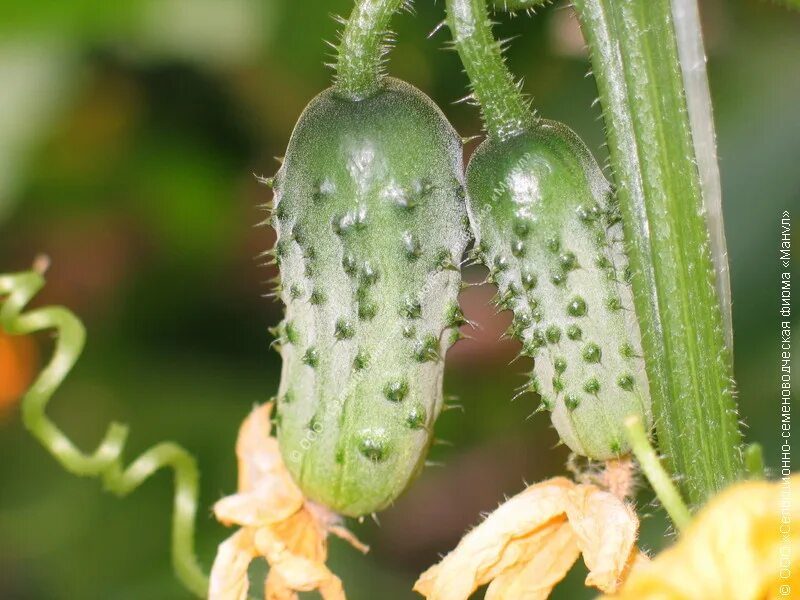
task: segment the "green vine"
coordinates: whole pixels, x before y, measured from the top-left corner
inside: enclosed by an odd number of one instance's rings
[[[50,329],[56,332],[56,345],[51,360],[22,399],[22,415],[25,426],[67,471],[78,476],[101,478],[105,489],[118,496],[128,495],[162,467],[173,468],[175,475],[175,489],[172,530],[172,557],[176,574],[186,587],[199,597],[206,597],[208,581],[196,558],[194,547],[194,533],[198,499],[198,470],[194,459],[185,449],[171,442],[160,443],[146,451],[125,468],[122,462],[122,454],[128,431],[127,426],[112,422],[100,444],[92,454],[83,453],[47,416],[45,410],[50,399],[75,364],[83,349],[85,341],[85,329],[74,314],[62,307],[48,307],[22,312],[26,305],[43,287],[46,261],[40,260],[31,272],[0,276],[0,299],[4,298],[0,314],[0,326],[11,335],[26,335]]]
[[[574,4],[591,51],[592,69],[598,85],[619,201],[622,209],[629,257],[632,264],[636,311],[643,331],[643,343],[656,419],[659,448],[666,456],[667,466],[692,504],[698,506],[714,493],[742,476],[741,437],[735,403],[731,352],[726,342],[701,188],[669,0],[576,0]]]
[[[531,125],[534,120],[529,104],[522,95],[518,84],[504,64],[502,54],[502,43],[497,41],[493,36],[485,0],[447,0],[447,22],[452,33],[453,41],[470,80],[474,95],[482,111],[483,121],[490,136],[505,139],[518,135]]]
[[[388,49],[387,40],[389,36],[388,24],[393,14],[406,4],[405,0],[359,0],[347,20],[338,49],[338,58],[335,66],[336,76],[336,90],[343,96],[356,100],[368,97],[379,89],[383,73],[384,58]]]

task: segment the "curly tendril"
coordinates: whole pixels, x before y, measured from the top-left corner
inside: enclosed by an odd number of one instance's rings
[[[171,467],[175,474],[175,489],[172,531],[172,559],[177,576],[186,587],[199,597],[206,597],[208,581],[196,558],[194,547],[195,520],[198,502],[198,470],[195,460],[185,449],[171,442],[156,444],[125,468],[121,457],[129,427],[118,423],[111,423],[102,441],[92,455],[82,452],[45,414],[47,403],[75,364],[83,349],[85,341],[85,330],[79,319],[65,308],[53,306],[22,312],[27,304],[45,285],[46,260],[38,260],[32,271],[0,276],[0,299],[4,299],[0,311],[0,326],[10,335],[24,335],[50,329],[57,333],[56,345],[51,360],[22,399],[22,417],[26,427],[68,472],[80,476],[101,478],[105,490],[121,497],[131,493],[161,467]]]

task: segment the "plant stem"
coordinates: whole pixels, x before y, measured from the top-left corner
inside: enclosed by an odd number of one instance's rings
[[[447,0],[447,22],[452,34],[454,43],[471,82],[475,98],[480,106],[485,127],[490,136],[505,139],[521,133],[535,120],[516,82],[504,63],[502,55],[502,43],[494,40],[485,0]]]
[[[102,477],[105,489],[120,496],[127,495],[139,486],[153,473],[163,467],[171,467],[175,474],[175,493],[172,532],[172,557],[176,574],[186,587],[199,597],[207,597],[208,580],[196,558],[194,547],[194,531],[198,500],[198,471],[194,458],[184,449],[173,443],[161,443],[147,451],[124,470],[121,457],[128,431],[125,425],[112,423],[94,454],[85,454],[46,416],[45,409],[50,399],[76,362],[84,347],[85,331],[81,322],[69,311],[61,307],[46,307],[23,313],[24,307],[45,284],[42,273],[35,269],[29,272],[12,275],[0,275],[0,299],[4,300],[0,309],[0,326],[11,335],[24,335],[48,329],[57,331],[56,346],[50,361],[22,399],[23,422],[29,430],[67,471],[80,476]]]
[[[386,42],[389,22],[393,14],[404,5],[404,0],[358,0],[347,20],[338,49],[338,56],[335,68],[336,74],[336,89],[341,95],[354,100],[362,99],[378,91],[383,74],[382,69],[387,48]]]
[[[710,234],[710,242],[716,275],[716,285],[721,307],[726,342],[729,348],[733,349],[730,278],[721,201],[721,184],[716,149],[716,138],[699,13],[696,0],[672,0],[672,11],[675,27],[677,45],[685,91],[692,138],[698,170],[707,222]]]
[[[494,10],[507,12],[528,11],[532,11],[540,7],[544,7],[552,1],[550,0],[491,0],[491,5],[493,6]]]
[[[664,469],[649,440],[641,421],[638,417],[629,417],[625,422],[626,431],[630,445],[640,467],[649,481],[659,500],[677,529],[681,530],[685,528],[691,520],[691,515],[676,487]]]
[[[599,88],[617,191],[623,215],[628,252],[633,272],[633,287],[656,420],[659,448],[666,455],[668,468],[678,479],[685,495],[695,507],[729,483],[741,477],[743,469],[735,401],[731,354],[726,344],[700,184],[669,0],[575,0],[574,4],[591,51],[593,72]]]

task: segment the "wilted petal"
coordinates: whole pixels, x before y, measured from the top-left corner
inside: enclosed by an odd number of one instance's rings
[[[288,519],[276,524],[269,528],[270,532],[289,552],[323,564],[327,557],[327,546],[326,542],[327,532],[314,514],[307,510],[301,510]]]
[[[274,569],[270,569],[265,582],[265,600],[298,600],[299,596],[294,590],[290,588],[288,583],[283,578],[278,570]]]
[[[209,600],[246,600],[249,585],[248,574],[249,563],[257,556],[252,533],[248,530],[242,528],[220,544],[211,571],[209,583]]]
[[[244,600],[247,595],[247,567],[254,557],[263,556],[271,566],[265,585],[265,595],[270,600],[298,600],[296,592],[318,590],[325,600],[345,600],[341,582],[326,566],[328,533],[332,532],[349,541],[363,552],[367,548],[342,526],[340,517],[327,509],[306,500],[285,468],[275,439],[269,436],[271,403],[253,410],[241,427],[236,448],[239,467],[239,492],[215,503],[214,511],[218,519],[225,524],[238,524],[244,528],[220,546],[212,575],[210,597],[214,600]]]
[[[458,546],[439,563],[422,574],[413,588],[430,600],[463,600],[469,597],[478,587],[487,583],[515,565],[525,562],[541,550],[529,543],[531,535],[543,529],[551,528],[556,529],[564,522],[569,493],[575,484],[564,478],[556,478],[531,486],[504,503],[462,539]]]
[[[279,490],[286,497],[303,499],[303,494],[292,479],[283,462],[276,439],[270,435],[271,429],[270,415],[273,407],[273,403],[267,403],[259,407],[256,407],[245,420],[240,429],[236,446],[239,479],[238,486],[239,493],[261,489],[265,484],[269,484],[269,491]]]
[[[482,523],[464,537],[457,547],[438,564],[427,570],[417,581],[414,589],[430,600],[465,600],[480,586],[490,582],[486,596],[487,600],[538,600],[547,598],[555,585],[562,580],[581,552],[590,571],[586,584],[613,591],[627,573],[638,554],[635,548],[638,520],[635,513],[625,502],[593,485],[576,483],[564,478],[555,478],[531,486],[503,504]]]
[[[220,522],[226,525],[236,524],[242,526],[257,526],[270,524],[282,521],[288,518],[302,507],[302,501],[298,503],[277,491],[272,495],[265,493],[252,493],[235,494],[224,498],[215,503],[213,510],[216,517]]]
[[[675,545],[657,556],[651,563],[634,567],[628,580],[618,595],[606,597],[618,600],[770,600],[789,597],[800,589],[800,529],[796,525],[800,520],[800,502],[790,500],[800,497],[800,476],[793,476],[788,483],[748,482],[735,485],[714,498],[701,511]],[[787,563],[781,564],[782,552],[786,553]],[[784,516],[793,524],[785,529]]]
[[[335,525],[328,528],[328,532],[349,543],[352,547],[365,554],[369,551],[369,547],[358,539],[355,535],[346,528],[340,525]]]
[[[291,478],[283,463],[276,440],[269,435],[271,427],[270,418],[272,404],[268,403],[253,410],[241,426],[236,447],[238,460],[239,488],[238,493],[224,498],[217,502],[214,507],[214,512],[218,520],[225,524],[237,524],[243,526],[255,526],[276,523],[284,520],[302,508],[304,501],[302,493]]]
[[[277,572],[279,582],[290,590],[303,591],[310,591],[318,589],[325,600],[344,600],[345,596],[340,580],[325,566],[324,562],[293,553],[289,549],[283,541],[268,528],[263,528],[256,531],[255,542],[258,552],[266,558],[270,565],[271,571]]]
[[[638,518],[631,507],[612,494],[601,490],[591,485],[577,485],[570,494],[570,502],[566,509],[570,526],[577,538],[577,542],[589,571],[585,583],[606,592],[615,592],[629,563],[637,552],[635,545],[638,529]]]
[[[524,562],[516,565],[496,577],[488,587],[485,600],[544,600],[548,598],[554,586],[563,579],[579,556],[579,550],[574,536],[566,522],[560,525],[546,528],[532,536],[537,551]]]

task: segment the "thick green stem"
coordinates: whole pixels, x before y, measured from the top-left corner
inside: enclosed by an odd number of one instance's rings
[[[700,505],[713,493],[742,476],[741,441],[734,398],[731,352],[726,344],[700,184],[669,0],[575,0],[574,4],[592,54],[592,65],[604,114],[615,181],[622,210],[633,277],[636,310],[642,330],[645,356],[656,418],[659,448],[666,455],[668,467],[693,505]]]
[[[374,93],[379,89],[382,76],[384,59],[387,49],[388,25],[393,14],[404,5],[404,0],[358,0],[346,24],[338,50],[338,56],[336,66],[336,88],[341,95],[356,100],[362,99]]]
[[[484,123],[489,135],[503,139],[519,134],[533,122],[534,118],[518,86],[503,61],[501,44],[494,39],[485,0],[447,0],[447,22],[452,33],[454,44],[469,77],[475,97],[481,109]]]
[[[185,586],[199,597],[206,597],[208,581],[196,558],[194,547],[194,532],[198,493],[198,470],[193,457],[181,447],[171,443],[159,444],[144,453],[124,470],[121,457],[128,431],[126,426],[116,423],[110,425],[105,436],[93,454],[85,454],[46,416],[45,409],[50,399],[76,362],[84,347],[85,331],[80,321],[69,311],[60,307],[46,307],[23,313],[24,307],[45,284],[41,272],[34,270],[26,273],[0,276],[0,299],[4,300],[0,309],[0,326],[10,334],[25,335],[49,329],[55,330],[57,337],[53,357],[21,401],[24,424],[65,469],[76,475],[101,478],[106,489],[120,496],[128,495],[161,467],[171,467],[175,474],[175,493],[172,532],[172,556],[176,573]]]
[[[726,343],[733,350],[731,294],[729,269],[721,201],[721,184],[716,149],[716,139],[706,66],[706,60],[698,8],[696,0],[672,0],[672,12],[675,25],[677,45],[686,97],[692,136],[706,216],[710,234],[710,242],[716,275],[716,285],[721,307]]]

